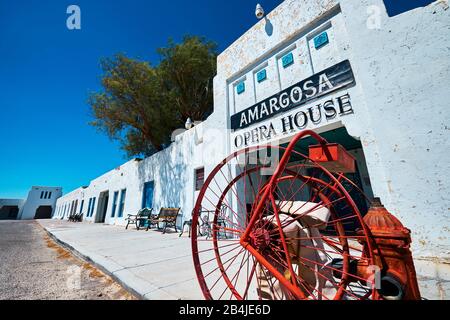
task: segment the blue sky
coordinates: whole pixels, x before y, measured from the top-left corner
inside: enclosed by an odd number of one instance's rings
[[[87,124],[90,119],[89,107],[86,102],[88,93],[99,89],[101,71],[99,67],[99,59],[120,52],[158,64],[156,48],[164,46],[169,37],[179,40],[185,33],[203,35],[219,44],[219,49],[223,50],[257,21],[254,15],[255,2],[239,0],[217,1],[208,0],[180,1],[117,0],[113,1],[99,0],[52,1],[0,0],[0,198],[25,197],[30,187],[34,185],[62,186],[66,193],[128,160],[119,146]],[[81,9],[82,30],[70,31],[66,28],[66,9],[71,4],[77,4]],[[260,0],[265,10],[271,10],[279,4],[280,0]]]
[[[50,0],[35,1],[23,0],[0,0],[0,198],[23,198],[32,185],[62,186],[65,193],[87,183],[95,177],[128,160],[117,144],[87,124],[91,118],[86,100],[89,92],[99,90],[100,76],[99,59],[119,52],[157,64],[156,48],[164,46],[169,37],[179,40],[185,34],[203,35],[219,44],[219,51],[223,50],[256,22],[254,11],[257,1],[243,0],[216,1],[210,0],[181,1],[117,0],[76,0],[72,1]],[[81,8],[82,30],[71,31],[66,28],[66,8],[74,3]],[[388,1],[389,9],[396,13],[402,4],[430,2],[425,0],[407,1]],[[259,0],[267,12],[277,6],[282,0]]]

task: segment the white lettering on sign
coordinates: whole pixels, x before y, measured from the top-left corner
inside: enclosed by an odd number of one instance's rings
[[[295,108],[308,102],[328,94],[338,89],[348,86],[353,85],[355,82],[349,61],[345,60],[310,77],[301,81],[294,85],[250,107],[231,116],[231,129],[235,130],[242,129],[251,125],[269,118],[276,114]]]
[[[340,116],[345,116],[354,113],[352,104],[351,103],[350,95],[347,93],[332,99],[330,99],[318,104],[311,106],[304,110],[295,111],[288,114],[279,119],[279,126],[275,126],[273,122],[266,123],[255,128],[236,134],[234,138],[234,147],[238,149],[252,145],[262,143],[273,139],[281,135],[286,135],[303,129],[311,124],[318,125],[324,121],[328,121]],[[280,128],[277,133],[276,127]]]

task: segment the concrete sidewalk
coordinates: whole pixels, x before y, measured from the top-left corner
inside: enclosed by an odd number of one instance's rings
[[[116,226],[86,223],[75,223],[57,220],[39,220],[40,224],[56,239],[92,262],[118,280],[126,287],[143,298],[148,299],[204,299],[197,280],[192,259],[190,239],[186,236],[179,238],[177,233],[163,233],[156,231],[137,230],[131,227],[127,230],[122,226]]]

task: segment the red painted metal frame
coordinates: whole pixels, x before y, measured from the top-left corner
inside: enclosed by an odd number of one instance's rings
[[[340,173],[354,173],[356,169],[355,164],[355,158],[346,150],[339,144],[335,143],[331,143],[326,145],[326,149],[321,145],[315,145],[309,146],[309,158],[313,161],[320,163],[324,167],[331,172]],[[325,150],[330,152],[324,152]]]
[[[254,258],[262,265],[286,288],[298,299],[306,299],[305,295],[294,277],[289,280],[282,274],[263,256],[250,243],[250,234],[253,227],[260,217],[266,203],[270,199],[278,225],[281,225],[279,215],[279,211],[275,203],[273,192],[281,175],[286,168],[292,153],[299,140],[307,136],[312,136],[323,147],[326,154],[330,154],[327,148],[327,141],[316,133],[310,130],[304,130],[295,136],[288,145],[274,173],[268,183],[264,186],[262,194],[258,199],[258,203],[253,211],[251,218],[239,242],[244,249],[251,253]],[[213,178],[226,163],[240,154],[247,153],[260,149],[265,146],[257,146],[255,147],[249,147],[235,152],[226,158],[214,168],[206,180],[202,189],[200,190],[194,210],[198,209],[209,185]],[[205,298],[212,298],[209,289],[202,280],[204,276],[202,271],[200,262],[197,254],[193,254],[193,260],[199,282]],[[322,167],[321,169],[327,174],[334,183],[335,187],[347,198],[353,211],[359,213],[359,211],[349,194],[341,184],[338,179],[334,176],[326,169]],[[360,223],[363,232],[366,236],[367,251],[370,256],[366,257],[370,264],[373,264],[373,259],[371,255],[373,251],[371,238],[369,240],[370,231],[364,223]],[[243,298],[234,290],[231,282],[225,274],[225,270],[221,270],[225,281],[234,295],[238,298]],[[286,241],[282,230],[279,228],[280,237],[284,251],[288,252]],[[199,252],[196,237],[192,237],[192,249],[194,253]],[[289,255],[286,256],[291,274],[295,274],[293,270]],[[197,230],[198,224],[198,219],[193,219],[192,230]],[[216,258],[220,260],[216,243],[215,250]],[[213,233],[213,238],[218,236]],[[217,217],[217,211],[215,216]]]

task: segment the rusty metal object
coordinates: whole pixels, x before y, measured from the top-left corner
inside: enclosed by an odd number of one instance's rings
[[[333,170],[346,171],[354,166],[354,159],[340,146],[328,142],[313,131],[305,130],[295,136],[287,147],[270,145],[250,147],[235,152],[223,160],[212,170],[199,193],[193,212],[192,225],[193,230],[198,230],[201,211],[205,209],[214,211],[211,239],[202,239],[195,231],[192,236],[193,261],[201,289],[206,299],[316,299],[320,300],[339,299],[369,299],[376,293],[370,281],[356,274],[355,261],[370,265],[375,265],[372,254],[375,250],[370,239],[370,232],[363,221],[363,216],[342,183],[342,173],[335,175],[324,167],[333,164]],[[296,150],[295,146],[303,137],[311,136],[318,144],[316,161]],[[267,176],[267,155],[282,155],[273,170]],[[361,226],[362,234],[357,235],[353,230],[346,230],[345,225],[348,221]],[[365,238],[365,246],[357,242],[361,238]],[[218,220],[225,221],[225,225],[219,225]],[[227,237],[218,236],[222,231]]]
[[[321,144],[309,146],[309,157],[311,160],[321,164],[325,168],[331,172],[348,173],[354,173],[356,170],[355,163],[355,159],[342,145],[335,143],[327,143],[324,145]]]
[[[296,135],[287,147],[270,145],[245,148],[235,152],[218,164],[209,175],[199,193],[193,213],[192,228],[198,230],[201,211],[207,208],[214,213],[211,238],[201,239],[195,231],[192,236],[193,260],[200,286],[206,299],[364,299],[407,300],[421,299],[410,249],[411,238],[409,230],[383,207],[378,198],[374,200],[368,213],[364,217],[343,184],[352,184],[342,173],[355,171],[355,160],[341,145],[329,143],[311,130],[305,130]],[[308,157],[294,149],[297,142],[308,135],[317,141],[317,145],[310,146]],[[269,154],[283,154],[270,175],[262,174],[262,170],[267,168],[267,158]],[[262,161],[247,163],[242,159],[258,158]],[[346,228],[350,223],[353,228]]]
[[[420,294],[410,246],[411,241],[410,230],[405,227],[399,220],[385,209],[379,198],[375,198],[370,209],[364,218],[364,222],[372,234],[372,238],[376,244],[374,247],[373,256],[376,264],[380,269],[380,278],[378,291],[379,297],[377,298],[392,300],[420,300]],[[362,277],[367,279],[373,274],[373,270],[370,266],[358,264],[358,274]],[[360,243],[367,245],[364,240]]]

